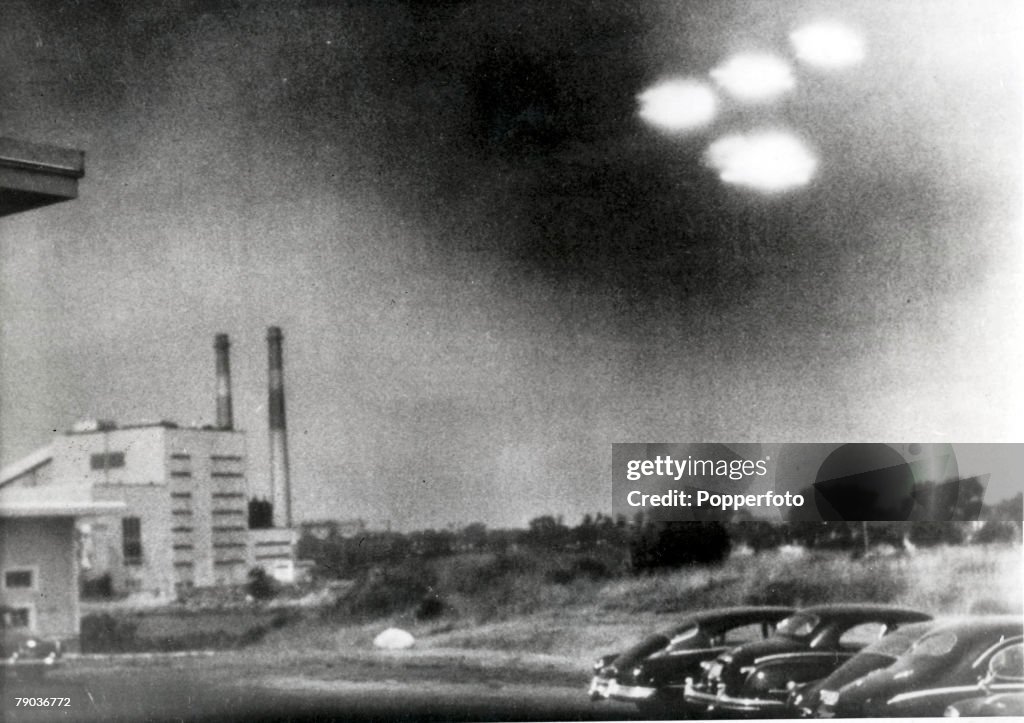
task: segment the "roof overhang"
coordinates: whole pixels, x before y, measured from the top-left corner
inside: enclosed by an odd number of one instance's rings
[[[118,501],[96,501],[92,499],[90,486],[82,485],[67,486],[43,485],[34,487],[10,487],[0,490],[0,518],[78,517],[87,516],[118,514],[126,508],[125,503]]]
[[[84,152],[67,148],[31,143],[0,137],[0,217],[58,202],[76,198],[78,194],[78,180],[84,176]]]

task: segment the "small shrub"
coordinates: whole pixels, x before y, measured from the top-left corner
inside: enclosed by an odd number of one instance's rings
[[[438,619],[447,611],[447,606],[443,600],[438,597],[433,595],[429,595],[421,600],[419,605],[416,610],[415,615],[416,619],[421,621]]]
[[[261,567],[253,567],[248,574],[249,581],[247,587],[248,594],[257,600],[267,600],[275,597],[278,592],[278,586],[276,581]]]

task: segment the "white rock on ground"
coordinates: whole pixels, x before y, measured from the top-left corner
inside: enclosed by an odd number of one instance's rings
[[[396,628],[388,628],[376,636],[372,644],[378,648],[393,650],[411,648],[414,644],[415,640],[413,636],[406,631]]]

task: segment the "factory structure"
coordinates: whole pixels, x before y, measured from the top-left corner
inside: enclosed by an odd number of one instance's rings
[[[9,494],[34,489],[39,495],[71,487],[86,491],[98,509],[117,510],[114,514],[81,515],[76,519],[82,579],[107,578],[114,594],[136,593],[169,598],[195,587],[245,584],[251,569],[258,566],[283,583],[296,581],[295,544],[298,536],[292,525],[283,370],[282,332],[277,326],[268,330],[268,389],[272,524],[252,512],[262,504],[254,499],[248,483],[249,465],[245,432],[234,429],[228,336],[218,333],[214,342],[216,365],[216,424],[190,428],[166,421],[126,424],[95,420],[81,423],[54,438],[51,444],[1,471],[0,490]]]

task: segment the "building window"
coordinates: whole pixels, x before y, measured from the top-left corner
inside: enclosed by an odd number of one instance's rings
[[[5,607],[0,609],[0,620],[4,623],[0,627],[4,629],[27,628],[32,629],[32,617],[30,608],[17,608]]]
[[[11,569],[4,572],[4,589],[30,589],[34,588],[34,571],[30,569]]]
[[[123,558],[125,564],[141,564],[143,555],[141,531],[141,520],[137,517],[124,517],[122,521]]]
[[[91,455],[90,464],[92,470],[105,470],[115,468],[120,468],[125,466],[125,454],[122,452],[108,452],[106,453],[96,453]]]

